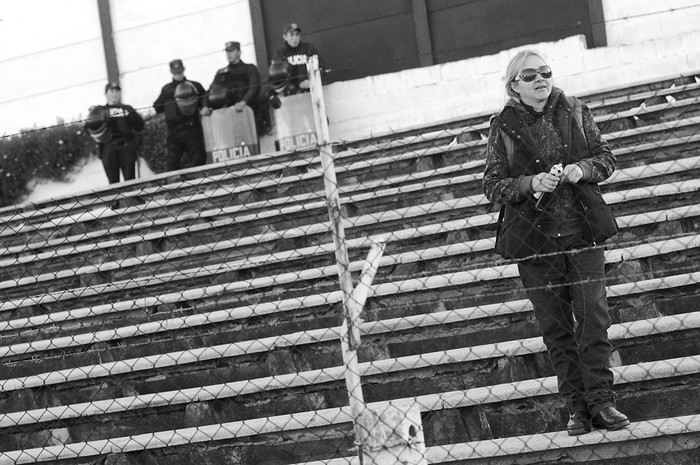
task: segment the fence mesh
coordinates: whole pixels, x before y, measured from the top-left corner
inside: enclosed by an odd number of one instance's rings
[[[566,434],[569,417],[529,299],[519,277],[518,260],[504,260],[493,251],[499,210],[483,196],[483,176],[490,115],[356,142],[332,143],[332,158],[347,265],[339,267],[320,147],[248,158],[164,175],[32,205],[5,208],[2,212],[0,359],[0,463],[109,463],[122,453],[130,463],[340,464],[345,463],[412,463],[547,463],[566,457],[574,461],[622,464],[634,456],[661,456],[665,464],[697,457],[700,423],[699,203],[700,85],[697,78],[683,78],[584,98],[617,161],[617,170],[600,188],[621,229],[604,245],[604,275],[610,318],[611,364],[618,407],[632,422],[616,432],[598,428],[577,437]],[[348,385],[362,383],[355,405],[349,400]],[[351,288],[339,286],[339,271],[350,273]],[[359,320],[347,322],[348,305],[361,311]],[[355,328],[360,342],[346,336]]]

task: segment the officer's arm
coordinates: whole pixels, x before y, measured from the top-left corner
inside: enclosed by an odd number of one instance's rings
[[[198,82],[194,81],[190,81],[195,87],[196,92],[198,101],[198,106],[199,108],[203,107],[204,99],[206,92],[202,85]]]
[[[260,77],[258,72],[257,67],[251,64],[252,65],[248,65],[248,87],[246,93],[242,99],[249,105],[254,102],[260,90]]]
[[[164,96],[165,92],[165,88],[163,88],[159,96],[155,102],[154,102],[153,106],[157,114],[163,113],[165,109],[165,104],[164,106],[165,100]]]
[[[283,49],[279,49],[274,52],[271,62],[286,62],[287,60],[286,56],[284,56],[284,54]]]
[[[217,73],[209,88],[209,90],[205,91],[202,100],[202,107],[205,108],[209,108],[209,95],[211,91],[212,87],[217,81],[217,79],[219,75],[218,71]]]
[[[140,114],[131,106],[127,106],[127,118],[131,127],[136,131],[140,131],[144,129],[145,124],[144,120]]]

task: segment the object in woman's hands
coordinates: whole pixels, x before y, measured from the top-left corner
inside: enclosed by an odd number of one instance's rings
[[[563,165],[560,163],[552,166],[549,173],[554,175],[560,177],[563,172]],[[538,199],[537,204],[536,202],[535,207],[538,211],[542,211],[541,204],[544,198],[544,192],[535,192],[533,195]]]

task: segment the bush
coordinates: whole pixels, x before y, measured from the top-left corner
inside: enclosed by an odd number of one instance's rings
[[[23,131],[17,135],[0,140],[0,176],[1,182],[0,205],[5,206],[14,204],[28,194],[27,187],[30,180],[37,177],[57,181],[65,181],[67,175],[76,164],[89,156],[94,147],[94,143],[84,135],[81,127],[77,124],[70,124],[57,126],[41,130]]]
[[[151,170],[155,173],[161,173],[166,171],[166,160],[167,146],[166,142],[167,136],[167,127],[163,115],[158,115],[146,119],[145,127],[141,134],[141,142],[138,153],[146,162]]]
[[[16,204],[29,193],[27,187],[32,179],[39,178],[55,181],[65,181],[73,168],[97,153],[97,145],[83,129],[81,121],[37,130],[25,130],[16,135],[0,139],[0,207]],[[165,171],[164,161],[166,150],[166,128],[163,116],[146,117],[146,126],[140,135],[139,156],[145,159],[150,169],[156,173]]]

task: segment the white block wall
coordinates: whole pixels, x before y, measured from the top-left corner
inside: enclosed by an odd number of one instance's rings
[[[508,61],[521,48],[516,48],[493,55],[328,85],[324,89],[333,139],[339,140],[353,140],[464,118],[469,116],[499,111],[506,99],[503,77]],[[683,74],[700,73],[700,30],[682,34],[643,41],[628,45],[617,45],[587,50],[584,36],[576,36],[558,41],[529,46],[543,52],[555,72],[555,84],[571,95],[579,95],[667,78]]]
[[[657,0],[651,1],[629,0],[603,0],[603,8],[606,25],[607,44],[612,45],[633,44],[653,38],[661,38],[696,31],[700,22],[700,2],[696,0]]]

